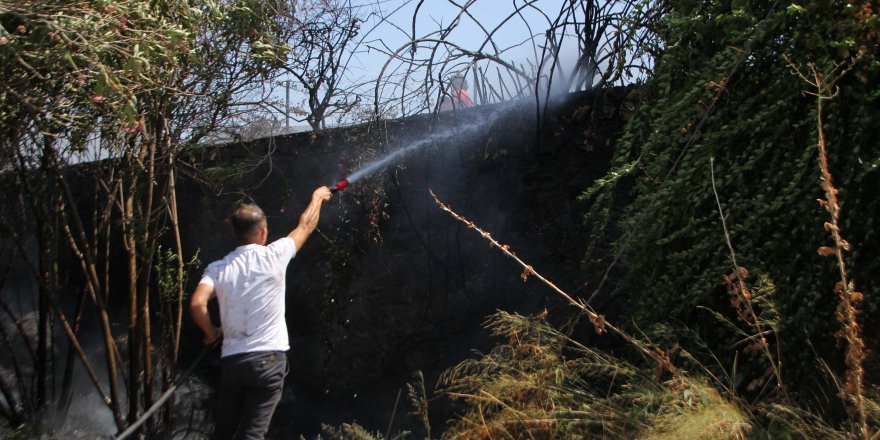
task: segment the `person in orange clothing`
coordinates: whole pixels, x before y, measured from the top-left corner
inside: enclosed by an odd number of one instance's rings
[[[450,79],[449,84],[448,96],[444,96],[440,107],[440,111],[457,110],[473,107],[474,105],[467,90],[468,85],[466,80],[463,76],[457,75]]]

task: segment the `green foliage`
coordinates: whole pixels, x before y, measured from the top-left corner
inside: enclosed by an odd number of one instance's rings
[[[213,184],[221,186],[229,185],[230,186],[239,185],[247,174],[253,171],[261,162],[260,160],[252,160],[250,161],[244,161],[228,164],[230,165],[208,167],[203,170],[205,177],[210,180]]]
[[[262,76],[283,62],[287,49],[280,41],[280,24],[272,19],[286,7],[284,3],[247,0],[217,2],[213,0],[145,2],[134,0],[82,0],[61,3],[39,0],[9,2],[0,0],[0,16],[3,26],[0,38],[0,70],[3,80],[0,90],[0,120],[4,124],[3,136],[15,141],[16,125],[26,129],[33,124],[46,136],[67,136],[73,149],[82,149],[95,126],[100,125],[102,137],[111,138],[126,132],[132,136],[145,128],[137,123],[146,107],[166,105],[177,106],[213,95],[218,97],[216,105],[228,105],[232,93],[223,83],[235,80],[242,69]],[[187,123],[192,116],[185,110],[181,115]],[[145,95],[152,95],[150,102],[145,102]]]
[[[188,262],[179,261],[179,257],[176,253],[169,249],[163,253],[160,245],[157,253],[159,256],[157,260],[156,267],[159,299],[161,303],[166,304],[172,303],[180,300],[179,293],[179,287],[187,285],[187,279],[193,268],[202,264],[198,258],[198,250]],[[180,263],[183,267],[179,268]]]
[[[865,1],[806,1],[798,3],[730,0],[675,2],[659,33],[665,37],[665,48],[656,65],[654,77],[640,90],[641,106],[624,133],[615,161],[615,167],[633,171],[634,188],[617,228],[623,231],[614,248],[624,256],[626,289],[630,294],[637,323],[680,321],[696,329],[713,347],[724,347],[740,338],[736,334],[720,331],[715,322],[694,311],[697,305],[730,312],[721,277],[733,271],[710,181],[710,162],[714,157],[717,189],[740,265],[761,271],[776,283],[782,363],[795,382],[808,383],[815,367],[813,346],[823,358],[833,358],[836,268],[816,250],[829,242],[823,226],[827,216],[815,200],[822,196],[817,165],[815,98],[804,93],[811,87],[794,73],[790,63],[802,67],[814,62],[823,73],[841,64],[846,70],[836,97],[825,106],[825,129],[829,146],[829,162],[843,202],[843,234],[855,247],[848,264],[861,291],[877,291],[880,267],[875,245],[880,219],[880,201],[876,196],[880,178],[875,165],[880,157],[880,114],[876,111],[879,95],[880,65],[876,57],[880,25],[876,5]],[[606,237],[615,207],[612,191],[600,193],[590,218],[594,238]],[[863,305],[866,328],[876,327],[877,300],[868,294]],[[732,353],[721,353],[725,365],[732,365]],[[613,175],[602,182],[619,180]]]

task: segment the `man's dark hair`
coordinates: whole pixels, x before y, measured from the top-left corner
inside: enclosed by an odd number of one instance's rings
[[[230,218],[230,222],[232,226],[234,235],[239,242],[244,243],[252,242],[256,235],[266,224],[266,217],[262,209],[255,204],[246,204],[239,207]]]

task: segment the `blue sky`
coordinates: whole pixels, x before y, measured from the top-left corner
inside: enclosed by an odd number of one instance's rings
[[[536,58],[535,49],[531,42],[534,35],[542,35],[549,26],[549,21],[556,17],[566,0],[538,0],[530,2],[531,6],[523,9],[521,15],[505,22],[493,37],[502,58],[515,64],[525,63]],[[524,0],[472,0],[472,5],[467,9],[474,17],[462,16],[459,24],[446,39],[468,50],[478,50],[486,39],[486,31],[490,32],[507,18],[519,6],[526,5]],[[378,24],[373,30],[369,25],[364,26],[365,46],[378,46],[377,40],[382,40],[385,46],[396,49],[410,40],[413,14],[419,2],[415,0],[354,0],[366,9],[378,4],[387,15],[385,22]],[[460,9],[448,0],[425,0],[421,6],[416,24],[416,37],[425,37],[443,26],[447,26],[459,16]],[[367,78],[374,79],[387,57],[370,49],[366,54],[358,56],[350,66],[353,76],[360,70]],[[481,51],[495,53],[490,46]],[[465,4],[467,0],[462,0],[455,3]],[[485,28],[481,29],[477,21]]]
[[[544,34],[568,0],[424,0],[419,10],[415,31],[415,38],[429,37],[439,29],[452,23],[460,13],[460,8],[455,4],[470,4],[467,10],[472,16],[463,15],[455,29],[445,39],[467,50],[489,53],[525,70],[531,70],[530,63],[535,64],[541,55]],[[371,16],[362,26],[359,38],[361,44],[347,66],[346,79],[349,84],[360,84],[362,92],[372,102],[372,91],[383,65],[389,60],[388,52],[399,48],[410,41],[413,36],[413,15],[420,0],[350,0],[353,6],[360,8],[361,16]],[[392,78],[387,81],[388,86],[383,90],[384,97],[397,96],[404,92],[394,87],[401,80]],[[433,79],[442,76],[447,79],[454,71],[465,68],[467,59],[448,67],[444,73],[434,72]],[[483,46],[487,33],[500,26],[492,38],[497,47]],[[302,94],[293,89],[291,96],[291,104],[302,104],[304,100]],[[425,79],[412,74],[410,79],[414,87]],[[492,63],[482,62],[482,69],[492,69],[494,81],[495,67]],[[508,18],[519,7],[523,7],[519,16]],[[444,55],[442,49],[435,59],[442,59]],[[409,111],[419,111],[414,108],[401,110],[405,114]],[[571,59],[576,56],[577,50],[573,47]]]

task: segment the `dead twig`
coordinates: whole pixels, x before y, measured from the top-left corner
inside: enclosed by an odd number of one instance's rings
[[[846,343],[845,366],[845,380],[838,395],[847,405],[848,411],[855,425],[853,434],[865,440],[872,438],[872,433],[868,426],[868,416],[865,402],[864,377],[865,345],[857,318],[858,311],[857,303],[863,300],[863,294],[855,290],[855,286],[848,276],[844,254],[853,248],[842,236],[840,229],[840,221],[841,207],[837,198],[838,190],[833,183],[829,165],[827,151],[828,145],[824,130],[823,115],[825,101],[833,99],[838,93],[837,83],[851,68],[856,62],[835,64],[828,72],[823,72],[812,62],[808,64],[809,73],[804,72],[790,59],[786,58],[790,66],[798,76],[816,90],[805,92],[816,97],[817,114],[816,118],[818,161],[821,174],[821,187],[824,193],[824,199],[818,199],[819,204],[830,214],[830,221],[824,223],[824,227],[831,235],[834,246],[822,246],[817,251],[821,256],[835,257],[839,272],[840,281],[837,282],[834,289],[840,300],[835,314],[842,328],[834,334],[838,340]]]
[[[622,329],[608,322],[603,315],[598,314],[585,302],[574,298],[536,271],[533,267],[522,260],[511,250],[509,245],[501,244],[487,232],[478,227],[475,223],[458,214],[445,204],[429,189],[429,193],[439,207],[457,220],[467,225],[467,227],[474,230],[489,242],[491,247],[499,249],[502,253],[516,261],[524,269],[520,276],[523,281],[527,281],[529,277],[533,276],[548,286],[561,296],[570,304],[583,312],[594,326],[596,333],[601,335],[609,330],[623,339],[641,353],[655,361],[658,371],[666,371],[675,376],[681,375],[676,367],[672,364],[667,353],[660,349],[644,342],[632,336]]]
[[[776,333],[773,329],[766,329],[766,324],[759,316],[753,306],[753,293],[746,283],[749,271],[738,265],[737,259],[716,185],[714,169],[714,158],[710,158],[710,173],[712,188],[722,225],[725,240],[733,268],[733,274],[723,277],[733,298],[731,302],[736,310],[737,316],[757,333],[745,338],[756,344],[769,363],[776,381],[777,391],[785,396],[785,390],[782,378],[781,364],[778,351],[774,354],[765,335]]]

